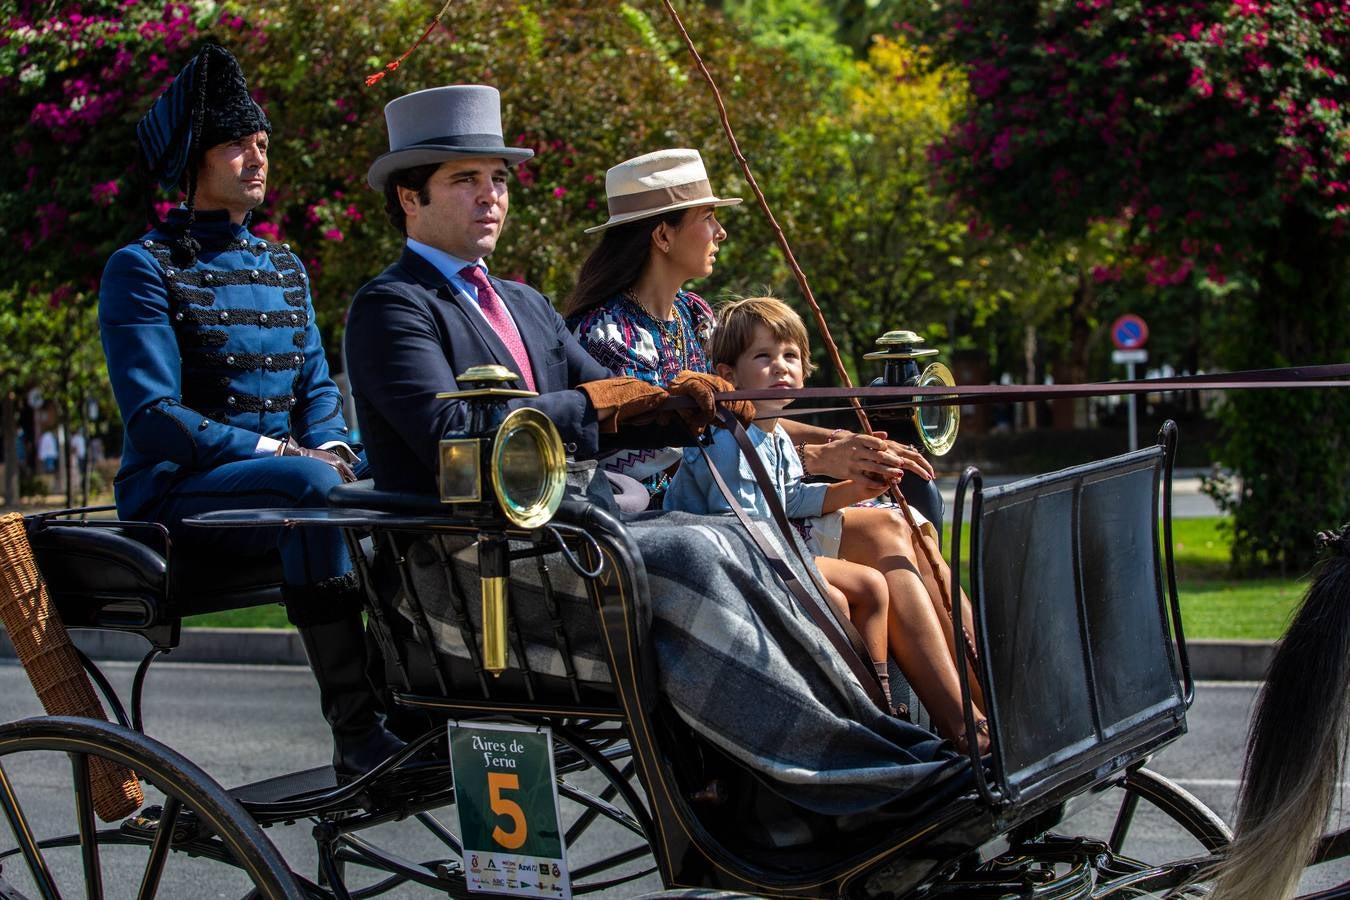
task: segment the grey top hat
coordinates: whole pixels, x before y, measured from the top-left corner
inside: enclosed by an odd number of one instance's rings
[[[421,90],[392,100],[384,108],[391,150],[376,159],[368,171],[368,184],[381,191],[389,175],[399,170],[460,157],[490,156],[504,158],[509,165],[522,162],[535,155],[532,149],[506,147],[503,140],[500,112],[500,95],[496,88],[483,85],[452,85]]]

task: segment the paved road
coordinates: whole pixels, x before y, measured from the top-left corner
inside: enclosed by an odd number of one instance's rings
[[[328,749],[326,728],[317,711],[317,693],[308,671],[295,667],[244,667],[163,663],[156,666],[148,684],[147,732],[179,750],[224,784],[236,784],[323,763]],[[1203,683],[1190,718],[1191,733],[1158,755],[1152,766],[1175,779],[1225,817],[1230,814],[1248,714],[1256,686],[1250,683]],[[41,827],[68,802],[69,786],[63,760],[29,761],[26,767],[8,758],[3,763]],[[242,888],[221,880],[223,866],[204,867],[175,855],[163,897],[241,896]],[[21,668],[5,662],[0,665],[0,722],[41,713]],[[269,834],[299,873],[315,871],[307,824],[272,828]],[[1150,817],[1144,817],[1144,832],[1138,844],[1127,848],[1144,858],[1177,857],[1190,851]],[[1076,815],[1061,831],[1105,835],[1115,808],[1105,800]],[[383,826],[385,835],[401,853],[413,857],[433,851],[413,836],[410,824]],[[1304,887],[1327,886],[1350,878],[1350,861],[1310,872]],[[637,883],[594,896],[626,898],[657,886],[653,876]],[[124,686],[131,680],[131,665],[112,663],[106,669],[117,684]],[[4,874],[23,890],[22,864],[6,861]],[[79,865],[70,851],[53,851],[54,865]],[[120,871],[129,882],[138,877],[138,861],[127,859]],[[13,846],[7,827],[0,825],[0,845]],[[390,896],[418,896],[409,889]]]

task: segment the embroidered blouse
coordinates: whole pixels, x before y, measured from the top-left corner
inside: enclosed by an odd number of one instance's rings
[[[568,318],[567,323],[581,344],[594,358],[617,376],[631,376],[664,388],[683,370],[708,372],[712,370],[705,348],[715,325],[715,316],[706,301],[693,292],[677,291],[672,320],[665,322],[656,319],[633,299],[621,294],[593,308]],[[654,497],[658,497],[670,483],[665,471],[680,461],[680,451],[674,447],[654,450],[623,451],[599,460],[605,468],[641,480]]]
[[[617,376],[632,376],[665,388],[682,369],[700,372],[712,371],[704,348],[715,326],[714,314],[706,301],[693,292],[680,291],[676,294],[672,320],[665,322],[658,320],[631,298],[621,294],[566,321],[581,344],[593,357]]]

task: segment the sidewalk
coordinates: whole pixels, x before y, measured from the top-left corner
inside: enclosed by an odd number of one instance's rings
[[[162,658],[175,662],[265,665],[306,665],[307,661],[297,633],[292,629],[199,629],[185,628],[180,646]],[[1263,679],[1275,646],[1263,641],[1188,640],[1193,677],[1199,680],[1257,681]],[[137,635],[117,632],[81,630],[71,631],[72,642],[93,660],[139,661],[150,646]],[[7,636],[0,631],[0,660],[14,659],[14,653]]]

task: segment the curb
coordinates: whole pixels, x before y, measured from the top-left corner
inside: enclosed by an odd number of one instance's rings
[[[173,662],[273,665],[307,665],[307,659],[297,632],[292,629],[206,629],[184,628],[180,645],[163,658]],[[1263,680],[1276,644],[1264,641],[1235,641],[1196,639],[1187,642],[1193,675],[1197,680],[1258,681]],[[89,657],[99,660],[139,661],[150,647],[139,635],[120,632],[76,629],[71,632],[72,642]],[[0,631],[0,659],[13,659],[15,655],[7,635]]]
[[[261,665],[308,665],[298,632],[293,629],[241,628],[200,629],[183,628],[180,645],[161,658],[175,662],[246,664]],[[70,636],[73,644],[92,659],[103,661],[140,661],[151,648],[145,639],[134,633],[88,629],[71,629]],[[16,656],[7,634],[0,632],[0,659],[12,659]]]

